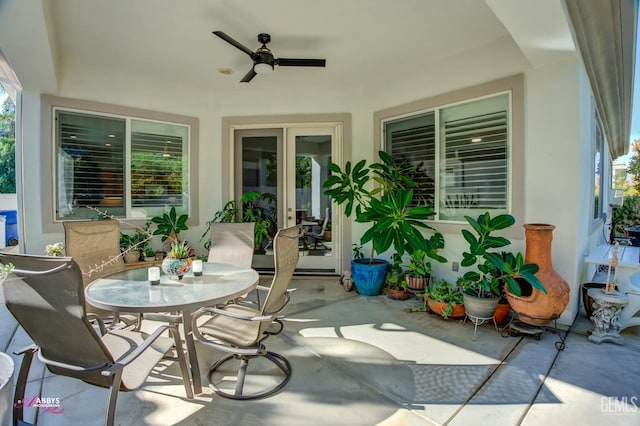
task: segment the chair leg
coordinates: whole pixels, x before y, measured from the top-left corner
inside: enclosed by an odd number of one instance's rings
[[[248,367],[248,359],[242,358],[240,362],[240,365],[237,376],[237,381],[235,391],[235,395],[242,395],[246,376],[246,372]]]
[[[238,400],[248,400],[257,399],[269,396],[277,392],[287,384],[291,377],[292,370],[291,365],[287,359],[283,356],[274,352],[267,352],[260,355],[254,355],[238,357],[232,354],[225,356],[214,363],[210,368],[208,376],[210,389],[215,393],[226,398]],[[262,356],[270,361],[284,374],[284,378],[274,386],[258,392],[250,394],[244,394],[244,387],[248,364],[250,359],[261,357]],[[233,394],[220,389],[213,381],[213,375],[218,368],[228,361],[234,359],[240,359],[240,366],[237,373],[235,390]]]
[[[116,404],[121,382],[122,375],[123,369],[117,369],[112,375],[109,397],[108,405],[106,415],[105,426],[114,426]]]
[[[31,346],[13,353],[16,355],[23,355],[15,390],[13,405],[13,425],[16,426],[24,424],[23,420],[24,412],[23,410],[24,404],[23,404],[28,376],[33,357],[38,349],[36,346]]]

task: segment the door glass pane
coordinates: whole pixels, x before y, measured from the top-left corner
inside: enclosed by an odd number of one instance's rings
[[[332,252],[331,217],[331,198],[323,194],[322,184],[328,176],[328,165],[331,160],[331,135],[314,135],[310,136],[296,136],[296,168],[296,188],[295,192],[296,200],[296,222],[302,225],[305,235],[302,242],[303,253],[312,256],[330,256]]]
[[[277,136],[259,136],[255,137],[242,137],[242,196],[254,191],[258,194],[256,199],[244,203],[242,207],[244,215],[251,211],[255,215],[256,229],[256,253],[272,255],[272,240],[278,229],[277,215],[278,181]],[[266,231],[266,235],[259,233],[262,226]]]

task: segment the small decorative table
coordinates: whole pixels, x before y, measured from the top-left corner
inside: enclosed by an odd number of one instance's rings
[[[599,288],[593,288],[588,290],[588,294],[594,301],[594,311],[591,319],[594,325],[594,329],[588,337],[591,342],[596,343],[609,342],[624,345],[624,340],[619,333],[620,328],[619,317],[622,310],[629,302],[629,298],[626,294],[616,291],[610,292],[606,292]]]

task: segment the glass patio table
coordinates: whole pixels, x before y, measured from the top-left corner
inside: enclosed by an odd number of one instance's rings
[[[181,312],[185,343],[192,379],[194,393],[198,394],[202,392],[202,384],[192,330],[192,313],[200,307],[224,303],[249,292],[258,285],[259,275],[255,270],[222,263],[203,263],[203,275],[195,277],[191,271],[180,280],[161,274],[160,283],[152,286],[148,278],[148,268],[144,267],[119,272],[93,281],[85,288],[85,298],[88,303],[98,308],[116,312],[143,313],[163,313],[176,311]]]

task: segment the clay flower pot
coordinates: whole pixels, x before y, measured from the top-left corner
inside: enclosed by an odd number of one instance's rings
[[[547,294],[528,285],[521,283],[522,295],[517,297],[506,288],[506,295],[511,307],[518,315],[519,320],[525,323],[536,326],[545,326],[560,316],[569,302],[570,289],[568,284],[553,268],[551,256],[552,233],[556,226],[548,224],[524,224],[526,241],[525,263],[534,263],[540,266],[536,276],[547,290]]]
[[[446,318],[463,318],[465,315],[465,310],[464,305],[456,303],[452,305],[452,310],[451,314],[447,316],[445,313],[445,310],[447,306],[447,303],[439,301],[434,300],[427,296],[427,305],[431,311]]]

